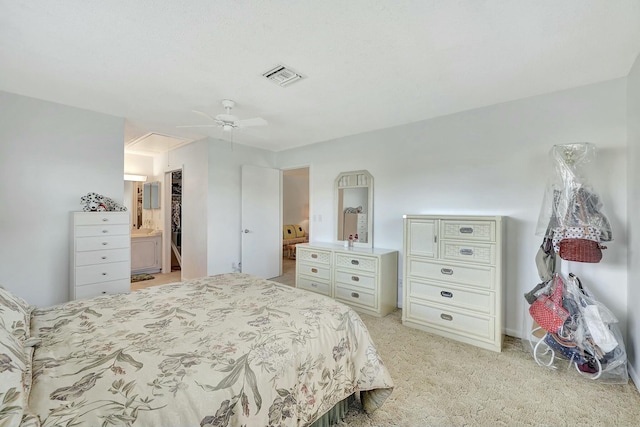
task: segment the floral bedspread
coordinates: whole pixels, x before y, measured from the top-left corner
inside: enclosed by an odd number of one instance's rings
[[[365,407],[374,409],[392,392],[392,381],[360,317],[348,307],[329,298],[244,274],[226,274],[146,289],[128,294],[113,295],[77,301],[34,311],[31,320],[32,336],[42,340],[35,350],[33,361],[33,381],[28,410],[39,417],[43,426],[227,426],[304,426],[310,424],[340,401],[356,391],[364,391]]]

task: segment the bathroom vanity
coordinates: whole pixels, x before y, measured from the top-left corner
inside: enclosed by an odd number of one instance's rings
[[[131,274],[150,273],[156,273],[161,271],[161,244],[162,232],[157,230],[143,229],[132,230],[131,239]]]

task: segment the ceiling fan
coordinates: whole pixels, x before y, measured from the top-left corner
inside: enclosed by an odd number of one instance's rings
[[[196,110],[191,110],[195,113],[207,118],[213,122],[212,124],[188,125],[176,126],[180,128],[192,128],[215,127],[219,127],[223,129],[223,131],[231,132],[235,129],[257,126],[261,126],[269,124],[266,120],[260,117],[240,120],[237,116],[231,114],[231,109],[235,106],[235,102],[225,98],[221,103],[226,112],[222,114],[219,114],[214,117],[204,112]]]

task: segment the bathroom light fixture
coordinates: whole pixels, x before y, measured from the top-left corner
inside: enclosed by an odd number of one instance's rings
[[[124,174],[124,180],[127,181],[131,181],[144,182],[147,180],[147,176],[143,175],[128,174]]]

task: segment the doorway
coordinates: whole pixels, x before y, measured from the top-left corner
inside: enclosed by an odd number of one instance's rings
[[[178,170],[170,173],[171,175],[171,232],[171,271],[181,270],[182,264],[182,192],[183,188],[182,183],[182,170]]]
[[[282,210],[283,232],[283,255],[281,260],[282,264],[282,278],[289,284],[295,286],[295,261],[296,253],[292,246],[298,243],[307,242],[310,240],[310,231],[309,212],[310,200],[309,177],[309,167],[301,167],[299,168],[282,170]],[[290,235],[285,235],[288,226],[292,226],[299,231],[300,227],[304,232],[304,237],[297,233],[292,241]]]

